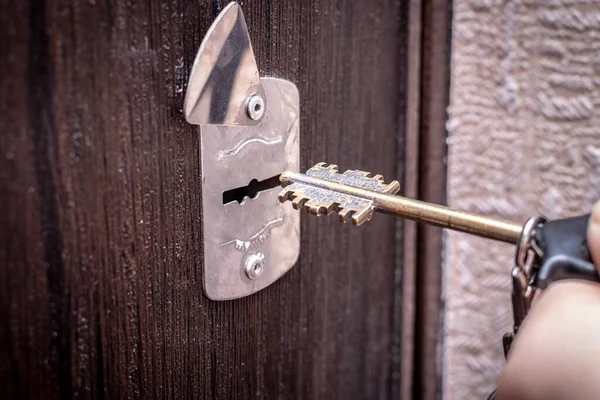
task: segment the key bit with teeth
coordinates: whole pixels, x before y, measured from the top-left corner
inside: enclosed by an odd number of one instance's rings
[[[373,193],[380,193],[395,194],[400,188],[399,182],[395,181],[385,184],[382,175],[373,175],[367,171],[353,170],[348,170],[340,174],[337,165],[323,163],[319,163],[308,170],[305,176],[312,178],[312,184],[296,180],[287,180],[283,177],[282,184],[285,188],[279,193],[278,197],[281,203],[291,199],[293,208],[298,210],[302,209],[313,215],[330,215],[334,210],[338,212],[341,221],[345,223],[351,218],[353,225],[359,225],[371,219],[375,207],[373,199],[368,196],[358,196],[347,193],[341,190],[337,191],[333,190],[329,187],[321,187],[314,182],[324,182],[333,185],[348,185],[366,190]]]
[[[283,188],[278,197],[280,202],[291,201],[295,209],[303,209],[312,215],[327,215],[336,210],[339,214],[341,221],[345,222],[351,217],[353,224],[358,225],[370,220],[374,211],[382,212],[410,219],[514,244],[518,243],[522,230],[522,225],[511,222],[473,213],[455,210],[447,207],[395,195],[401,186],[395,180],[386,185],[381,175],[372,176],[368,172],[356,170],[348,170],[340,174],[337,165],[318,163],[304,174],[286,171],[281,174],[280,179]]]

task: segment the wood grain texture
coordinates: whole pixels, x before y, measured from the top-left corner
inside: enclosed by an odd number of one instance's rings
[[[401,358],[397,346],[401,336],[401,263],[397,263],[401,233],[394,219],[379,216],[363,227],[341,226],[334,218],[302,219],[302,252],[298,264],[282,279],[256,295],[236,301],[212,302],[202,294],[201,196],[198,130],[184,122],[182,107],[188,74],[202,37],[225,1],[30,0],[0,2],[1,82],[0,221],[0,397],[64,398],[74,396],[90,398],[396,398],[399,394]],[[395,176],[403,149],[397,137],[402,106],[405,55],[398,49],[405,42],[407,5],[397,0],[357,1],[330,0],[276,1],[246,1],[242,2],[261,73],[295,81],[301,94],[301,168],[323,161]]]
[[[408,198],[418,198],[419,171],[419,159],[421,96],[421,61],[422,39],[422,0],[410,0],[406,5],[405,22],[407,29],[405,42],[400,46],[400,50],[404,56],[405,62],[404,68],[405,74],[404,95],[400,97],[401,105],[398,114],[400,122],[397,138],[400,147],[405,148],[398,166],[397,178],[403,177],[400,193]],[[402,267],[397,269],[397,278],[401,282],[402,292],[396,295],[396,301],[400,306],[395,307],[401,321],[401,335],[396,356],[401,359],[401,368],[399,372],[405,379],[401,379],[400,398],[407,399],[412,397],[414,384],[413,375],[414,371],[416,296],[416,273],[418,257],[417,240],[417,223],[407,220],[397,219],[398,230],[401,234],[396,245],[398,249],[397,256],[397,263]]]
[[[451,1],[423,0],[421,101],[418,181],[419,199],[437,204],[446,204],[446,158],[447,150],[446,141],[447,133],[446,129],[449,83]],[[417,232],[416,252],[417,256],[416,291],[416,302],[417,306],[415,330],[414,385],[413,398],[428,399],[436,399],[441,397],[442,389],[442,374],[441,361],[443,309],[442,294],[442,229],[420,223]]]
[[[450,206],[522,222],[531,215],[543,215],[549,218],[567,217],[587,212],[600,196],[600,136],[598,129],[600,118],[600,41],[598,1],[532,0],[499,2],[479,0],[455,0],[454,7],[449,133],[448,187]],[[514,247],[460,234],[449,233],[445,252],[446,290],[444,378],[444,393],[446,399],[485,398],[492,389],[504,363],[501,341],[502,334],[512,329],[512,315],[510,305],[510,275],[514,254]]]

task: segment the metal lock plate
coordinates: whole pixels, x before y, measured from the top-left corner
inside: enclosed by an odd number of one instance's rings
[[[187,122],[200,126],[201,152],[204,289],[207,296],[214,300],[225,300],[248,296],[268,286],[288,271],[298,259],[300,244],[300,218],[290,205],[282,205],[277,198],[279,183],[278,175],[286,170],[299,171],[299,95],[296,86],[291,82],[274,78],[260,78],[242,11],[238,4],[230,3],[214,21],[201,45],[190,76],[184,107]]]

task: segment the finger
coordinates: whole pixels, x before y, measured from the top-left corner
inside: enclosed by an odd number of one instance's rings
[[[498,396],[499,400],[545,399],[600,399],[600,370],[597,366],[600,356],[600,285],[582,280],[565,280],[551,284],[544,292],[537,303],[533,306],[515,338],[509,353],[507,363],[498,382]]]
[[[587,237],[588,245],[592,258],[596,266],[600,271],[600,201],[597,201],[592,210],[590,219],[588,224],[587,233]]]

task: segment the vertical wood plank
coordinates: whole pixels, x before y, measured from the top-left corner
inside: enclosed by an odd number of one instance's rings
[[[446,127],[449,84],[451,2],[423,0],[421,103],[421,135],[419,145],[419,199],[438,204],[446,204]],[[416,308],[414,375],[413,397],[423,399],[433,399],[440,398],[442,389],[441,383],[442,363],[441,357],[443,312],[442,289],[442,229],[428,225],[420,224],[417,231],[417,241]]]
[[[0,338],[2,386],[0,397],[77,397],[307,398],[389,398],[397,393],[402,379],[396,346],[402,325],[398,320],[398,254],[396,221],[379,215],[364,227],[341,226],[335,219],[302,219],[302,253],[298,265],[278,282],[254,296],[230,302],[211,302],[202,293],[200,145],[197,129],[184,122],[182,107],[187,78],[200,40],[226,1],[99,1],[35,0],[20,2],[1,1],[1,37],[6,56],[1,59],[0,204],[3,208],[0,235]],[[289,2],[249,0],[242,3],[262,74],[294,80],[301,93],[301,138],[302,169],[322,160],[339,164],[341,168],[362,168],[394,178],[405,149],[397,137],[404,93],[401,70],[407,56],[399,47],[406,43],[405,4],[397,0],[358,1],[308,0]]]
[[[404,64],[401,69],[404,73],[403,95],[400,99],[402,103],[398,113],[400,130],[398,136],[399,146],[405,148],[399,159],[397,176],[402,177],[401,194],[410,198],[419,198],[419,156],[421,104],[422,10],[422,0],[412,0],[404,3],[404,22],[408,28],[401,48]],[[414,358],[415,348],[416,278],[418,257],[417,238],[417,223],[407,220],[398,219],[397,265],[401,289],[396,291],[397,311],[400,315],[400,344],[396,356],[401,359],[399,372],[401,377],[399,391],[395,398],[411,398],[413,394]]]

